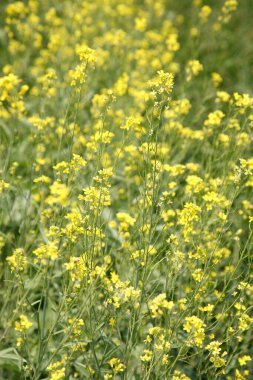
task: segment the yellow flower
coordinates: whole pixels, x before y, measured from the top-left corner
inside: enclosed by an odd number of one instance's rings
[[[219,368],[225,366],[226,362],[224,358],[224,357],[226,354],[226,352],[224,352],[221,356],[220,354],[221,350],[220,345],[221,347],[221,343],[217,341],[213,341],[208,345],[207,344],[206,348],[210,353],[210,360],[213,364],[214,363],[215,368]]]
[[[55,181],[50,187],[50,195],[47,197],[46,202],[47,203],[50,205],[55,204],[59,204],[63,206],[66,206],[68,201],[68,197],[70,192],[69,188],[64,184],[58,181]]]
[[[133,226],[136,221],[136,219],[132,217],[127,213],[123,212],[118,212],[116,215],[116,216],[120,223],[120,227],[121,231],[126,231],[130,228],[129,227]]]
[[[50,177],[43,175],[42,176],[35,178],[33,182],[36,183],[41,183],[48,184],[52,182],[50,181],[52,181]]]
[[[126,367],[125,366],[119,359],[114,357],[115,358],[110,359],[108,362],[108,363],[112,369],[115,374],[123,372]]]
[[[172,380],[191,380],[191,379],[180,371],[179,370],[175,370],[177,371],[174,371],[172,378]]]
[[[127,91],[128,86],[129,82],[129,75],[127,73],[123,73],[118,79],[114,85],[113,89],[116,96],[123,96]]]
[[[0,194],[4,191],[2,190],[9,188],[10,184],[1,179],[0,180]]]
[[[21,79],[16,75],[12,73],[9,74],[0,78],[0,117],[4,119],[9,119],[12,115],[21,116],[25,113],[25,106],[23,96],[28,90],[30,88],[26,85],[21,86]]]
[[[225,115],[222,111],[218,110],[215,111],[210,113],[209,112],[208,118],[204,123],[205,126],[218,126],[220,125],[222,120],[225,116]]]
[[[65,378],[65,369],[64,365],[67,359],[65,355],[62,360],[56,362],[48,366],[47,368],[50,373],[50,380],[61,380]]]
[[[186,193],[199,193],[204,187],[203,180],[199,177],[195,175],[188,175],[186,179],[187,186],[186,187]]]
[[[144,353],[140,356],[141,361],[145,362],[149,362],[151,361],[153,356],[153,352],[150,350],[146,349],[142,352]]]
[[[56,260],[60,254],[60,252],[58,248],[57,247],[57,242],[50,242],[47,244],[41,244],[38,248],[33,251],[34,255],[37,257],[36,261],[37,263],[37,259],[40,259],[44,264],[46,261],[46,259]]]
[[[152,80],[149,81],[149,86],[154,92],[155,96],[160,95],[167,95],[171,93],[173,88],[174,83],[174,79],[173,74],[169,73],[166,73],[162,70],[161,70],[157,72],[157,76]]]
[[[245,355],[239,358],[238,357],[238,361],[241,367],[242,366],[243,366],[247,364],[247,362],[251,361],[251,357],[249,355]]]
[[[83,189],[84,195],[79,195],[79,200],[81,200],[85,201],[90,208],[92,210],[105,206],[109,206],[111,203],[110,194],[107,188],[100,188],[92,187],[93,186],[86,188]]]
[[[147,19],[143,17],[142,18],[138,17],[136,18],[135,19],[135,26],[136,30],[140,31],[141,32],[145,31],[147,26]]]
[[[230,94],[224,91],[217,91],[217,97],[216,102],[229,102],[230,98]]]
[[[211,75],[212,82],[215,87],[219,87],[219,86],[223,81],[223,79],[219,73],[215,72],[214,71]]]
[[[79,57],[80,61],[85,62],[86,62],[91,65],[94,65],[96,61],[96,54],[95,50],[94,50],[90,48],[86,45],[78,45],[76,48],[76,52]]]
[[[30,329],[31,326],[33,325],[32,322],[30,322],[27,316],[23,314],[21,315],[20,316],[20,320],[15,322],[15,330],[19,332],[25,332]]]
[[[231,18],[231,14],[236,11],[238,5],[238,1],[236,0],[225,0],[224,5],[223,5],[221,10],[221,14],[219,17],[219,21],[226,23],[228,23]]]
[[[202,320],[195,316],[190,316],[192,317],[186,317],[185,320],[183,327],[186,332],[189,333],[188,343],[191,347],[192,346],[196,345],[198,347],[202,347],[205,336],[205,331],[204,329],[205,325]]]
[[[16,249],[15,249],[12,255],[8,257],[7,258],[6,260],[8,263],[12,272],[14,271],[23,272],[27,267],[27,263],[28,265],[27,259],[24,254],[24,250],[22,248],[18,248]]]
[[[239,318],[239,322],[238,326],[239,330],[244,331],[248,330],[250,327],[250,326],[253,322],[253,318],[252,318],[248,315],[245,313]]]
[[[203,72],[203,65],[197,60],[191,60],[187,62],[186,69],[186,80],[189,81],[191,80],[193,76],[197,76],[202,70]]]
[[[167,301],[166,299],[166,295],[167,294],[164,293],[160,294],[156,297],[150,301],[148,303],[149,309],[150,307],[151,314],[153,318],[157,318],[161,317],[164,313],[164,310],[169,310],[169,311],[173,308],[174,304],[172,301]]]
[[[207,22],[208,19],[212,12],[212,11],[211,7],[210,7],[206,5],[201,8],[199,13],[199,17],[202,22]]]

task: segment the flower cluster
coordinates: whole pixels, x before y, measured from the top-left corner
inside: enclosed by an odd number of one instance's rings
[[[3,379],[94,380],[146,379],[190,380],[201,379],[248,380],[252,378],[253,285],[252,281],[253,189],[253,115],[251,43],[252,6],[250,1],[224,0],[220,1],[114,0],[73,1],[67,0],[0,1],[0,250],[1,256],[0,269],[0,375]]]

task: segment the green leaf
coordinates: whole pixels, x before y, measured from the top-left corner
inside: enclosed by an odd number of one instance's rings
[[[1,351],[0,352],[0,367],[9,366],[15,367],[20,370],[21,368],[21,362],[22,360],[15,348],[8,348]]]

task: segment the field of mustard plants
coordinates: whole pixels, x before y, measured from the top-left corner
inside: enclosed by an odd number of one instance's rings
[[[2,0],[0,4],[0,343],[0,380],[214,380],[253,380],[253,265],[252,245],[253,223],[253,69],[253,0],[71,0]]]

